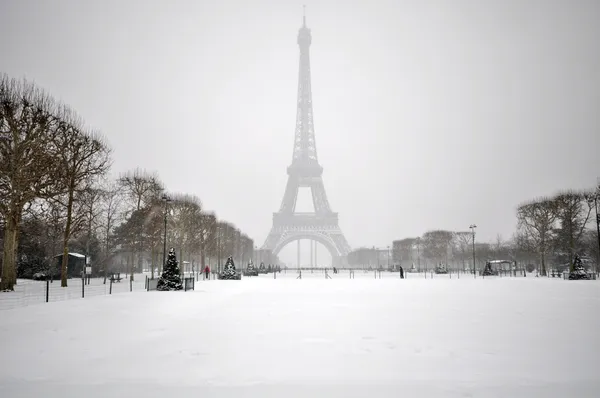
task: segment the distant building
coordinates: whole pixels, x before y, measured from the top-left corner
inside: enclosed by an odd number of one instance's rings
[[[372,247],[374,248],[359,248],[352,251],[348,254],[348,265],[352,268],[371,268],[375,269],[380,268],[387,268],[388,264],[388,257],[389,253],[388,249],[381,249]],[[390,267],[392,265],[391,258],[389,260]]]

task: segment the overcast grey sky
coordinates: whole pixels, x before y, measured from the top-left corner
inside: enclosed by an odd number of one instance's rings
[[[469,223],[477,223],[479,240],[493,240],[498,232],[508,238],[516,228],[515,207],[522,201],[560,189],[592,187],[600,173],[600,1],[492,0],[336,1],[307,1],[307,20],[313,36],[311,59],[317,147],[329,199],[351,246],[388,246],[393,239],[419,235],[430,229],[468,230]],[[302,1],[273,0],[167,1],[0,0],[0,70],[16,77],[27,77],[76,109],[90,125],[101,130],[114,148],[114,173],[138,167],[157,171],[169,190],[197,194],[221,218],[232,221],[262,246],[283,196],[294,136],[299,51],[295,39],[302,20]],[[295,259],[295,243],[282,252],[283,261]]]

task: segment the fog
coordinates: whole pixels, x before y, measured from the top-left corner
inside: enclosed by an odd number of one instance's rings
[[[492,241],[499,234],[508,239],[516,228],[515,208],[521,202],[562,189],[591,187],[598,178],[600,137],[600,1],[505,0],[501,1],[379,1],[365,2],[325,0],[307,4],[307,24],[312,32],[311,59],[312,89],[317,149],[329,202],[351,247],[389,246],[393,239],[420,235],[431,229],[465,230],[475,222],[479,241]],[[114,175],[138,167],[157,172],[170,191],[197,194],[207,208],[246,232],[259,247],[264,242],[282,199],[291,160],[295,126],[299,52],[296,37],[302,22],[302,1],[158,1],[0,0],[0,72],[31,79],[57,98],[71,105],[90,125],[102,131],[114,150]],[[283,262],[295,262],[296,242],[279,253]],[[319,245],[319,262],[331,262],[325,248]],[[302,195],[297,206],[309,210],[308,199]],[[303,258],[308,258],[308,244],[303,245]]]

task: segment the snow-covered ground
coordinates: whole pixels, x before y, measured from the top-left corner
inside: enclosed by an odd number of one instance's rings
[[[243,397],[528,397],[600,397],[600,283],[596,281],[568,281],[544,278],[412,278],[401,280],[389,274],[376,280],[373,273],[357,274],[355,280],[342,273],[329,280],[314,274],[297,281],[290,271],[274,280],[272,274],[235,281],[199,281],[194,292],[137,292],[50,303],[0,311],[0,389],[2,397]]]

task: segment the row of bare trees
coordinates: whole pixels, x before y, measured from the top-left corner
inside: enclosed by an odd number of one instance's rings
[[[425,266],[429,265],[433,266],[440,262],[462,268],[472,267],[473,260],[473,245],[476,256],[476,266],[480,267],[486,260],[501,259],[536,264],[542,275],[547,275],[549,260],[554,267],[572,263],[576,253],[600,265],[600,242],[598,238],[598,207],[600,200],[600,183],[595,189],[584,191],[565,191],[548,198],[541,198],[521,204],[517,209],[518,229],[510,240],[504,242],[499,235],[495,243],[475,242],[472,231],[457,231],[437,230],[426,232],[423,236],[393,241],[392,256],[394,264],[400,264],[404,267],[423,262]],[[596,221],[593,216],[595,212]]]
[[[114,198],[116,203],[126,203],[121,212],[123,221],[118,224],[109,238],[107,253],[126,254],[129,273],[149,268],[153,279],[155,270],[160,270],[163,264],[164,250],[165,243],[176,248],[180,261],[189,263],[194,270],[205,269],[208,260],[211,264],[221,264],[226,257],[231,256],[240,263],[251,259],[254,248],[253,240],[229,222],[218,220],[215,214],[204,210],[200,199],[195,196],[184,194],[169,194],[164,191],[163,185],[155,174],[149,174],[139,170],[135,170],[120,177],[117,182]]]
[[[519,229],[516,236],[517,243],[525,250],[535,254],[539,257],[540,272],[545,275],[547,271],[547,263],[549,259],[554,262],[558,261],[572,263],[576,253],[596,260],[596,264],[600,263],[598,237],[598,201],[600,201],[600,182],[595,189],[587,191],[569,191],[561,192],[551,197],[540,198],[521,204],[517,210],[517,214]],[[592,217],[594,212],[597,220]]]
[[[164,220],[167,219],[168,244],[179,249],[180,258],[198,262],[204,267],[206,257],[219,258],[233,254],[239,259],[250,258],[253,242],[232,224],[217,220],[215,215],[204,210],[199,199],[189,195],[167,195],[163,185],[155,174],[134,170],[112,181],[107,177],[111,164],[111,151],[105,140],[96,132],[88,128],[77,114],[28,81],[13,79],[0,73],[0,212],[2,248],[0,291],[13,291],[18,273],[33,269],[45,272],[51,268],[56,256],[62,253],[62,262],[60,266],[61,286],[67,286],[67,267],[70,248],[84,253],[93,260],[92,266],[107,273],[117,258],[127,258],[130,273],[149,264],[153,272],[160,263],[161,243],[164,239]],[[161,199],[170,196],[170,202]]]
[[[25,81],[12,79],[5,75],[0,75],[0,209],[4,226],[2,265],[2,277],[0,283],[0,290],[12,290],[16,280],[16,268],[20,226],[25,212],[42,200],[67,213],[62,236],[64,253],[68,253],[68,243],[72,233],[77,227],[77,220],[74,214],[83,201],[81,197],[94,185],[96,179],[106,173],[110,165],[110,150],[100,136],[86,127],[79,116],[66,106],[58,103],[37,87]],[[61,267],[66,268],[67,255]],[[61,283],[66,286],[66,276]]]

